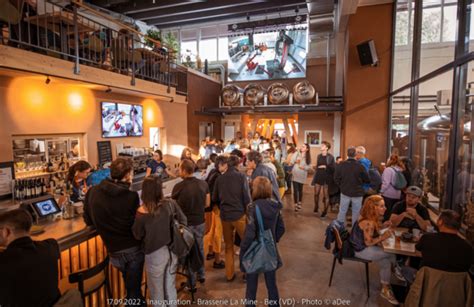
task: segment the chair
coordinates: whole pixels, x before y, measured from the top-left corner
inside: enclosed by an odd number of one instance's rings
[[[72,273],[66,278],[61,279],[59,282],[59,288],[62,294],[63,293],[70,289],[78,289],[81,294],[83,301],[85,297],[98,291],[101,287],[105,285],[106,289],[106,294],[110,299],[111,295],[108,279],[108,271],[109,257],[107,256],[102,262],[91,268],[85,269]]]
[[[343,253],[343,243],[339,232],[335,225],[332,229],[334,236],[336,240],[335,244],[336,244],[334,257],[331,271],[329,283],[329,287],[331,287],[334,272],[337,260],[340,259],[341,266],[342,264],[342,260],[344,259],[349,261],[353,261],[363,263],[365,264],[366,280],[367,294],[367,298],[371,297],[370,296],[369,270],[369,263],[371,263],[371,261],[355,257],[344,257],[342,253]]]

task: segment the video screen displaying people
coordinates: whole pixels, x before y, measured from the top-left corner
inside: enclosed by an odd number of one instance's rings
[[[276,31],[252,34],[248,34],[243,36],[229,37],[229,45],[228,47],[229,57],[228,61],[229,81],[271,80],[276,79],[305,78],[306,68],[307,42],[307,30],[288,28]]]
[[[102,102],[102,135],[104,138],[113,137],[142,136],[143,134],[143,107],[139,105],[124,104],[108,102]]]

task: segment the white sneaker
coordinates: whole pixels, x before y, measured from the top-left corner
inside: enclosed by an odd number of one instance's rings
[[[394,305],[399,305],[399,303],[398,301],[395,297],[391,288],[389,287],[383,287],[380,294],[382,298],[386,299],[389,302]]]
[[[406,282],[406,280],[402,273],[401,267],[399,265],[395,265],[394,270],[394,274],[397,279],[402,282]]]

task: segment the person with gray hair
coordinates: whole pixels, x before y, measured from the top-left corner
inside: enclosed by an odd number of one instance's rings
[[[356,149],[353,147],[348,147],[347,154],[348,158],[337,167],[335,171],[334,180],[341,190],[340,209],[337,218],[338,221],[345,223],[346,218],[346,214],[350,204],[352,204],[352,223],[354,223],[358,220],[364,194],[363,184],[370,183],[370,179],[366,170],[356,159]]]
[[[371,168],[372,163],[366,156],[366,148],[363,146],[358,146],[355,148],[356,152],[356,160],[363,165],[367,173],[368,171],[369,173],[370,166]],[[363,188],[366,194],[368,192],[371,186],[370,185],[370,181],[369,183],[365,183],[363,186]]]

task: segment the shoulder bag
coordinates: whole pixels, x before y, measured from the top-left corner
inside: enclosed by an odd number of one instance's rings
[[[242,266],[246,273],[252,274],[255,273],[261,273],[273,271],[277,269],[279,265],[278,253],[271,229],[264,230],[262,215],[257,204],[255,210],[259,232],[257,240],[253,241],[246,252],[242,257]]]

